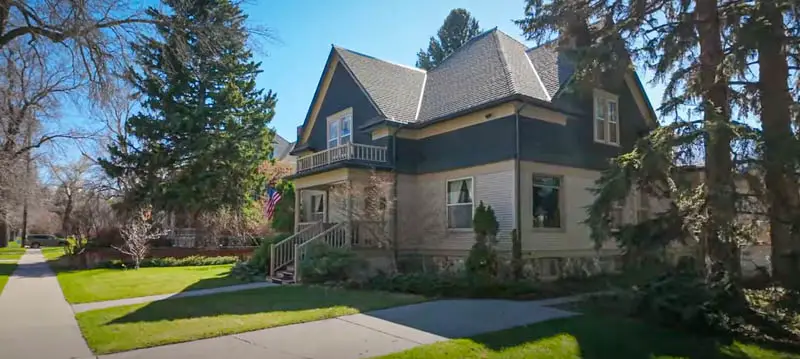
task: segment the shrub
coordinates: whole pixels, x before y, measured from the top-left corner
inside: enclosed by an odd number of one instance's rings
[[[139,267],[167,267],[190,266],[204,266],[230,264],[237,263],[239,259],[235,256],[220,256],[216,257],[196,256],[191,256],[183,258],[168,257],[158,258],[147,258],[142,260]],[[100,267],[109,268],[118,268],[133,267],[133,264],[127,261],[117,260],[112,260],[100,264]]]
[[[497,219],[491,206],[485,206],[481,201],[475,210],[475,214],[473,220],[473,228],[475,232],[476,243],[471,248],[469,255],[465,264],[468,273],[481,276],[496,276],[498,263],[497,254],[492,246],[499,227]]]
[[[110,247],[113,245],[122,245],[124,241],[121,234],[119,227],[107,227],[98,229],[94,237],[90,238],[88,242],[88,247]]]
[[[260,244],[253,253],[252,257],[247,262],[248,265],[258,269],[263,273],[265,273],[270,263],[270,249],[272,244],[277,243],[292,235],[288,233],[284,233],[262,239]]]
[[[522,281],[503,281],[483,276],[473,276],[465,273],[455,274],[411,273],[407,274],[387,275],[379,275],[371,278],[359,288],[416,294],[428,297],[461,298],[517,298],[534,296],[542,292],[538,283]]]
[[[347,280],[354,280],[360,273],[366,270],[367,264],[365,260],[359,257],[356,253],[349,249],[343,248],[333,248],[324,243],[315,243],[310,246],[304,259],[300,265],[301,276],[304,282],[311,283],[340,282]]]

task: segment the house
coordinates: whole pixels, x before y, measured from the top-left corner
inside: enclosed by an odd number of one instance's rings
[[[392,176],[397,200],[392,220],[397,252],[422,255],[441,267],[457,266],[467,255],[475,239],[471,228],[474,209],[481,202],[492,206],[499,222],[498,251],[511,251],[511,229],[519,229],[528,270],[541,277],[559,276],[576,263],[591,261],[609,268],[620,253],[612,243],[596,252],[584,222],[593,194],[589,191],[610,158],[630,149],[638,138],[657,126],[655,115],[635,71],[628,72],[615,81],[584,94],[565,90],[575,70],[555,43],[529,48],[496,28],[475,37],[429,72],[404,66],[335,46],[331,50],[292,154],[298,156],[296,173],[292,175],[296,189],[296,234],[273,247],[272,276],[302,258],[308,242],[321,241],[355,248],[365,242],[352,219],[353,199],[333,197],[331,187],[339,183],[363,184],[373,171]],[[645,201],[632,198],[618,213],[629,221],[650,210]]]
[[[290,142],[278,134],[276,133],[273,140],[273,151],[272,158],[277,161],[281,161],[293,164],[296,162],[296,157],[290,154],[296,144],[294,142]]]

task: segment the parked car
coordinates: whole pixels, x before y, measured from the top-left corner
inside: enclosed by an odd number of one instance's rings
[[[59,238],[53,235],[45,234],[33,234],[27,236],[26,243],[32,248],[38,248],[44,246],[64,246],[68,244],[67,239]]]

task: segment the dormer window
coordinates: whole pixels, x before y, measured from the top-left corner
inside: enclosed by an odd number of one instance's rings
[[[596,89],[594,92],[594,138],[596,142],[613,145],[619,145],[620,141],[619,130],[619,117],[618,96],[602,90]]]
[[[352,107],[327,117],[328,132],[328,148],[331,148],[350,143],[352,140]]]

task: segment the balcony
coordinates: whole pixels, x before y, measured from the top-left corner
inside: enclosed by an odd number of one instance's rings
[[[297,173],[299,173],[325,167],[340,162],[351,161],[368,164],[387,164],[387,151],[386,147],[350,143],[335,147],[319,152],[304,156],[297,159]]]

